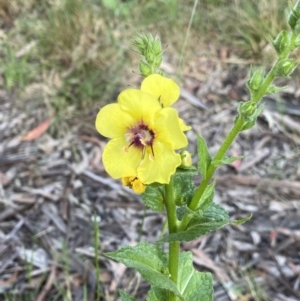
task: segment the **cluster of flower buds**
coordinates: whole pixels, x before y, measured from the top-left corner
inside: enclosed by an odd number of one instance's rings
[[[297,1],[297,2],[293,8],[291,8],[291,11],[289,15],[288,22],[289,25],[293,31],[295,31],[300,32],[300,1]]]
[[[133,44],[137,49],[138,53],[144,56],[145,60],[141,60],[139,67],[141,74],[145,77],[155,73],[160,73],[156,71],[159,67],[162,61],[162,56],[163,52],[160,40],[159,39],[155,37],[155,38],[150,34],[145,35],[141,34],[141,35],[133,40]]]
[[[293,72],[297,66],[297,61],[289,57],[290,53],[297,48],[300,47],[300,0],[298,0],[295,5],[296,6],[290,8],[291,11],[288,18],[288,23],[291,29],[290,33],[284,30],[280,32],[274,40],[273,45],[278,57],[277,63],[271,71],[273,79],[277,77],[289,77]],[[260,69],[254,72],[251,70],[250,74],[250,78],[247,83],[247,86],[250,92],[251,96],[257,95],[262,96],[261,88],[265,89],[264,94],[275,93],[282,90],[285,87],[277,87],[267,80],[264,74]],[[253,110],[253,105],[243,108],[243,112],[244,111],[248,113]],[[254,97],[260,100],[260,97]]]
[[[286,53],[290,52],[290,51],[295,49],[300,46],[300,35],[299,37],[300,31],[300,1],[297,1],[297,2],[294,7],[289,8],[291,11],[288,17],[288,23],[292,31],[292,32],[289,33],[284,30],[280,32],[276,38],[273,42],[273,45],[279,57],[285,57]],[[288,65],[290,64],[286,64],[286,66]],[[293,70],[291,66],[290,69],[292,69]],[[289,75],[284,75],[287,76]]]

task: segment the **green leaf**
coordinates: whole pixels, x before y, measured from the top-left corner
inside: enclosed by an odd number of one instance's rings
[[[159,247],[155,245],[148,243],[140,243],[133,247],[124,247],[114,252],[103,254],[107,257],[122,263],[128,267],[136,269],[142,276],[145,280],[149,282],[152,286],[171,291],[175,294],[182,300],[183,299],[173,281],[167,275],[163,274],[168,267],[167,256],[165,252]]]
[[[146,206],[152,209],[153,211],[160,212],[164,210],[163,195],[163,185],[153,184],[148,186],[147,185],[145,192],[141,194],[141,197]]]
[[[251,213],[248,217],[232,221],[231,224],[234,225],[239,225],[244,223],[248,221],[252,218],[252,214]]]
[[[215,185],[216,182],[214,180],[214,182],[207,186],[205,189],[204,193],[203,193],[201,198],[195,211],[204,211],[211,206],[212,202],[213,202]]]
[[[241,131],[244,131],[249,129],[253,127],[255,124],[259,115],[260,115],[264,107],[264,104],[261,104],[255,111],[248,119],[244,124]]]
[[[219,160],[213,160],[211,164],[215,166],[216,167],[218,167],[225,164],[226,165],[227,163],[227,165],[232,163],[240,159],[244,158],[244,156],[234,156],[232,157],[224,157],[223,159]]]
[[[180,206],[184,204],[189,204],[194,194],[195,186],[193,181],[192,176],[189,175],[185,173],[175,173],[172,180],[173,182],[173,201],[174,199],[176,206]]]
[[[226,225],[229,224],[229,221],[220,221],[216,222],[212,222],[193,225],[186,230],[181,232],[175,233],[170,234],[161,239],[162,242],[166,242],[181,241],[190,241],[194,239],[204,235],[207,233],[217,229],[221,228]]]
[[[129,296],[128,294],[121,290],[118,290],[120,294],[121,298],[122,301],[138,301],[138,300]]]
[[[206,219],[210,214],[213,219],[221,218],[225,218],[222,220],[213,220],[205,222],[201,221],[205,215],[204,213],[198,222],[195,219],[191,221],[187,229],[187,230],[176,233],[170,234],[161,239],[162,242],[185,241],[190,241],[196,238],[204,235],[209,232],[223,227],[230,224],[234,225],[238,225],[243,223],[251,219],[252,215],[242,219],[231,221],[227,218],[228,214],[226,212],[223,208],[219,206],[214,204],[213,211],[211,208],[206,216]]]
[[[156,287],[153,287],[149,290],[146,301],[168,301],[168,293],[167,291]]]
[[[211,161],[211,157],[208,150],[206,143],[203,137],[199,135],[197,135],[197,140],[198,140],[197,144],[198,152],[198,168],[204,180],[206,177],[206,173]]]
[[[210,207],[206,209],[203,213],[200,213],[194,212],[195,214],[192,220],[190,221],[189,226],[190,228],[190,226],[202,223],[207,223],[221,221],[227,221],[229,220],[229,216],[226,210],[219,205],[214,203],[212,203]]]
[[[213,203],[203,214],[202,219],[203,217],[203,222],[211,222],[220,221],[229,220],[229,216],[227,212],[224,208],[217,204]]]
[[[183,295],[185,301],[213,301],[213,279],[211,273],[203,273],[195,270],[193,266],[193,257],[191,252],[180,252],[179,262],[178,285],[179,292]]]

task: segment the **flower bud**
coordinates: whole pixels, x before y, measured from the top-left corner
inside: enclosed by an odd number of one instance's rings
[[[297,23],[298,18],[293,9],[289,15],[288,19],[288,23],[292,30],[294,30],[295,27]]]
[[[148,47],[148,48],[145,53],[145,58],[147,62],[151,65],[154,64],[156,57],[156,56],[153,52],[151,47]]]
[[[260,87],[264,79],[264,76],[262,71],[260,70],[255,71],[251,76],[250,74],[250,79],[248,80],[247,85],[250,91],[257,91]]]
[[[238,111],[240,115],[247,119],[247,118],[251,117],[254,113],[256,109],[256,104],[253,103],[249,101],[247,102],[243,102],[239,103]]]
[[[281,55],[289,46],[289,41],[290,43],[289,37],[286,31],[281,31],[273,42],[273,45],[278,55]]]
[[[134,39],[132,43],[137,49],[139,54],[144,55],[145,51],[147,47],[147,41],[145,40],[145,36],[141,35],[140,36]]]
[[[162,61],[162,55],[160,55],[156,57],[153,64],[156,69],[159,67]]]
[[[141,193],[145,192],[146,188],[146,187],[137,177],[132,183],[132,188],[137,194],[141,194]]]
[[[146,38],[149,45],[153,44],[154,40],[154,36],[153,38],[152,34],[148,33],[150,34],[146,34],[148,35],[144,37]]]
[[[127,187],[128,187],[133,190],[138,194],[140,194],[144,192],[146,188],[146,186],[136,177],[123,177],[122,180],[122,184]]]
[[[155,39],[152,45],[152,50],[154,54],[159,55],[162,53],[162,49],[160,40],[159,39]]]
[[[280,61],[276,67],[275,72],[276,76],[285,77],[287,77],[294,71],[298,64],[294,59],[285,59]]]
[[[299,29],[299,25],[300,11],[300,1],[298,0],[294,7],[292,8],[288,18],[288,23],[292,30]]]
[[[149,65],[145,62],[144,61],[140,61],[139,67],[141,74],[145,77],[149,76],[150,74],[151,76],[151,69]]]
[[[131,185],[132,181],[134,181],[135,177],[122,177],[122,184],[127,187],[131,188],[132,184]]]
[[[191,154],[187,151],[185,150],[180,153],[181,159],[181,166],[188,167],[192,166],[192,158]]]

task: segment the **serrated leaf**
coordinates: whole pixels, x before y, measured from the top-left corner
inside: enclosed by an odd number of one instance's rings
[[[149,290],[146,301],[168,301],[168,293],[167,291],[156,287],[153,287]]]
[[[230,223],[233,225],[239,225],[244,223],[248,221],[252,218],[252,214],[248,215],[250,216],[241,219],[235,220],[232,222]]]
[[[236,161],[240,159],[244,158],[244,156],[234,156],[230,157],[224,157],[223,159],[219,160],[213,160],[211,164],[215,166],[216,167],[218,167],[225,164],[226,165],[231,164]]]
[[[211,157],[207,147],[207,145],[203,137],[199,135],[197,135],[197,141],[198,159],[198,168],[204,180],[206,177],[206,173],[209,165],[211,161]]]
[[[204,235],[207,233],[217,229],[221,228],[226,225],[229,224],[229,221],[220,221],[216,222],[212,222],[193,225],[186,230],[181,232],[169,234],[169,235],[161,239],[162,242],[185,241],[190,241],[194,239]]]
[[[168,268],[167,257],[166,253],[159,247],[155,245],[148,243],[140,243],[133,247],[126,246],[114,252],[103,254],[107,257],[122,263],[128,267],[136,269],[142,276],[145,280],[149,282],[152,286],[171,291],[175,294],[182,300],[183,299],[178,290],[175,284],[167,275],[162,273]]]
[[[141,197],[145,205],[153,210],[153,211],[160,212],[164,210],[163,195],[163,185],[154,185],[156,184],[147,186],[145,192],[141,194]]]
[[[119,291],[121,298],[122,301],[138,301],[138,300],[129,296],[128,294],[121,290],[119,290]]]
[[[226,210],[218,204],[212,203],[210,207],[205,210],[202,214],[195,214],[195,215],[191,221],[190,220],[189,226],[195,225],[196,224],[213,222],[220,221],[225,221],[229,220],[229,216]]]
[[[213,201],[214,195],[215,183],[216,183],[215,181],[209,185],[206,186],[204,193],[203,193],[201,198],[195,211],[200,211],[204,212],[206,209],[210,207]]]
[[[229,216],[227,212],[224,208],[217,204],[213,203],[203,214],[202,218],[205,219],[206,222],[213,221],[220,221],[229,220]]]
[[[184,241],[190,241],[196,238],[204,235],[210,232],[221,228],[227,225],[238,225],[242,224],[251,219],[252,215],[238,220],[230,221],[227,213],[222,207],[218,205],[213,203],[202,215],[195,212],[194,216],[190,223],[189,222],[188,228],[184,231],[170,234],[164,237],[159,241],[163,242]]]
[[[178,280],[177,280],[179,292],[183,295],[185,301],[213,301],[213,279],[211,273],[203,273],[195,270],[193,266],[193,257],[191,252],[181,252],[179,259],[179,265]]]
[[[253,127],[255,124],[258,117],[262,111],[264,107],[264,104],[261,104],[255,111],[253,115],[247,120],[243,126],[241,131],[244,131]]]
[[[195,186],[192,178],[193,177],[186,174],[182,174],[176,173],[173,176],[172,182],[173,186],[173,201],[174,199],[176,206],[180,206],[184,204],[188,204],[192,198],[194,194]]]

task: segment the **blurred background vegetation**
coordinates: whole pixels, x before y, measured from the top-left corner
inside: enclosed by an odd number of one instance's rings
[[[95,101],[98,105],[113,100],[124,84],[124,79],[133,72],[138,73],[138,55],[132,51],[132,38],[141,32],[156,34],[160,37],[164,46],[168,48],[167,55],[171,57],[175,69],[180,60],[186,62],[204,49],[226,47],[236,56],[249,62],[267,60],[274,55],[273,51],[268,51],[270,41],[280,29],[285,28],[286,23],[282,16],[287,4],[286,0],[251,0],[247,1],[237,0],[206,0],[198,1],[160,0],[154,1],[136,0],[0,0],[0,72],[2,79],[1,85],[12,94],[20,95],[27,88],[34,88],[38,84],[47,85],[47,106],[52,113],[64,119],[74,116],[79,109],[81,114],[85,110],[95,109]],[[191,20],[193,8],[195,13]],[[189,22],[191,26],[188,33]]]

